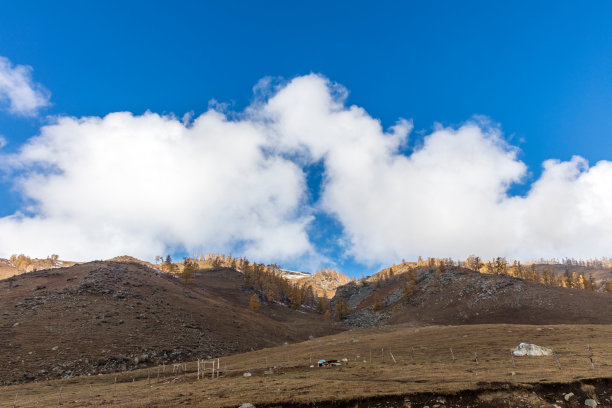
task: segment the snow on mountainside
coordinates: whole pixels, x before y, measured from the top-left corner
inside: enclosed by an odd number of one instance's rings
[[[281,270],[280,274],[284,277],[299,285],[306,285],[312,287],[315,294],[320,297],[324,296],[331,299],[335,294],[337,288],[350,282],[351,279],[347,276],[341,273],[331,269],[321,269],[314,274],[303,272],[287,270]]]
[[[311,273],[295,271],[288,270],[282,269],[280,272],[281,276],[285,277],[284,278],[293,280],[298,279],[302,279],[309,278],[313,276]]]

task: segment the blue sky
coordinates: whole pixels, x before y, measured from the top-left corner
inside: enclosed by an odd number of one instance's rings
[[[5,2],[0,5],[0,54],[14,65],[32,66],[32,80],[50,91],[50,105],[39,108],[35,115],[20,115],[5,109],[0,112],[0,131],[7,143],[0,153],[17,156],[23,144],[59,117],[103,117],[112,112],[175,114],[179,118],[191,111],[195,118],[208,110],[211,99],[226,105],[225,112],[241,112],[253,102],[253,87],[265,77],[295,78],[314,73],[348,90],[344,106],[359,105],[386,130],[400,118],[412,119],[413,129],[395,153],[407,156],[435,132],[434,122],[457,130],[476,115],[487,117],[515,151],[515,159],[526,165],[520,183],[511,182],[507,194],[526,196],[542,174],[542,163],[550,158],[567,162],[576,154],[592,164],[611,159],[612,99],[612,5],[608,2],[591,2],[587,8],[574,2],[385,2],[240,2],[105,2],[96,4],[76,2]],[[354,256],[350,250],[369,251],[357,236],[374,232],[360,232],[348,219],[352,211],[335,202],[323,210],[319,204],[321,185],[327,166],[313,155],[299,164],[306,176],[308,198],[293,210],[311,218],[305,228],[312,247],[304,252],[279,252],[280,263],[292,268],[307,269],[319,264],[332,264],[351,274],[367,273],[405,253],[407,258],[436,248],[434,243],[419,247],[418,240],[409,239],[389,253],[379,248],[394,245],[380,241],[372,251],[377,257]],[[0,188],[0,217],[9,217],[19,211],[40,215],[49,211],[25,206],[39,203],[15,181],[24,168],[5,171]],[[560,242],[528,254],[518,244],[512,244],[507,256],[605,256]],[[591,224],[607,218],[607,213],[585,221],[575,234],[595,234],[600,242],[607,238],[604,232],[589,230]],[[240,250],[244,246],[233,237],[214,250]],[[443,245],[436,255],[462,256]],[[180,238],[165,249],[182,253]],[[271,261],[275,251],[254,251]],[[539,231],[530,233],[533,240],[546,240]],[[478,240],[473,240],[473,252],[481,251]],[[612,183],[601,175],[603,189]],[[416,228],[416,224],[407,221],[406,228]],[[400,206],[399,225],[405,215]],[[0,251],[13,251],[8,243]],[[538,211],[522,209],[513,214]],[[445,232],[456,235],[459,227]],[[44,251],[44,243],[34,249]],[[364,223],[379,221],[363,218]],[[206,237],[207,248],[213,238]]]

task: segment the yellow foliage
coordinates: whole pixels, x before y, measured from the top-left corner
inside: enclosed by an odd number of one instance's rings
[[[250,306],[253,311],[258,311],[260,307],[260,304],[258,296],[255,294],[253,294],[250,299]]]

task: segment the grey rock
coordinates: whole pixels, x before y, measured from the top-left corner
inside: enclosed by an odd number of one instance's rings
[[[591,407],[593,408],[597,406],[598,405],[596,401],[592,399],[586,399],[584,403],[585,406]]]

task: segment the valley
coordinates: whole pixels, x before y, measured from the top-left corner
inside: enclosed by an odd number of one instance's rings
[[[159,266],[127,257],[18,274],[0,281],[0,340],[4,346],[0,351],[0,406],[129,406],[168,407],[187,405],[234,408],[248,401],[258,407],[302,406],[345,407],[503,406],[578,407],[578,399],[596,398],[600,406],[609,406],[612,365],[612,297],[608,293],[556,287],[504,275],[480,273],[463,267],[438,268],[405,264],[359,280],[345,280],[333,274],[283,276],[288,273],[258,266],[246,267],[247,274],[225,262],[200,261],[191,265],[177,263],[174,274],[162,271]],[[319,293],[329,293],[330,299],[320,296],[313,306],[282,300],[300,294],[290,288],[321,284],[327,285]],[[554,349],[557,357],[513,357],[509,351],[523,341]],[[341,361],[338,367],[315,367],[320,359]],[[219,362],[213,378],[211,368],[214,360]],[[564,400],[570,391],[576,398]],[[259,299],[254,309],[253,297]]]

